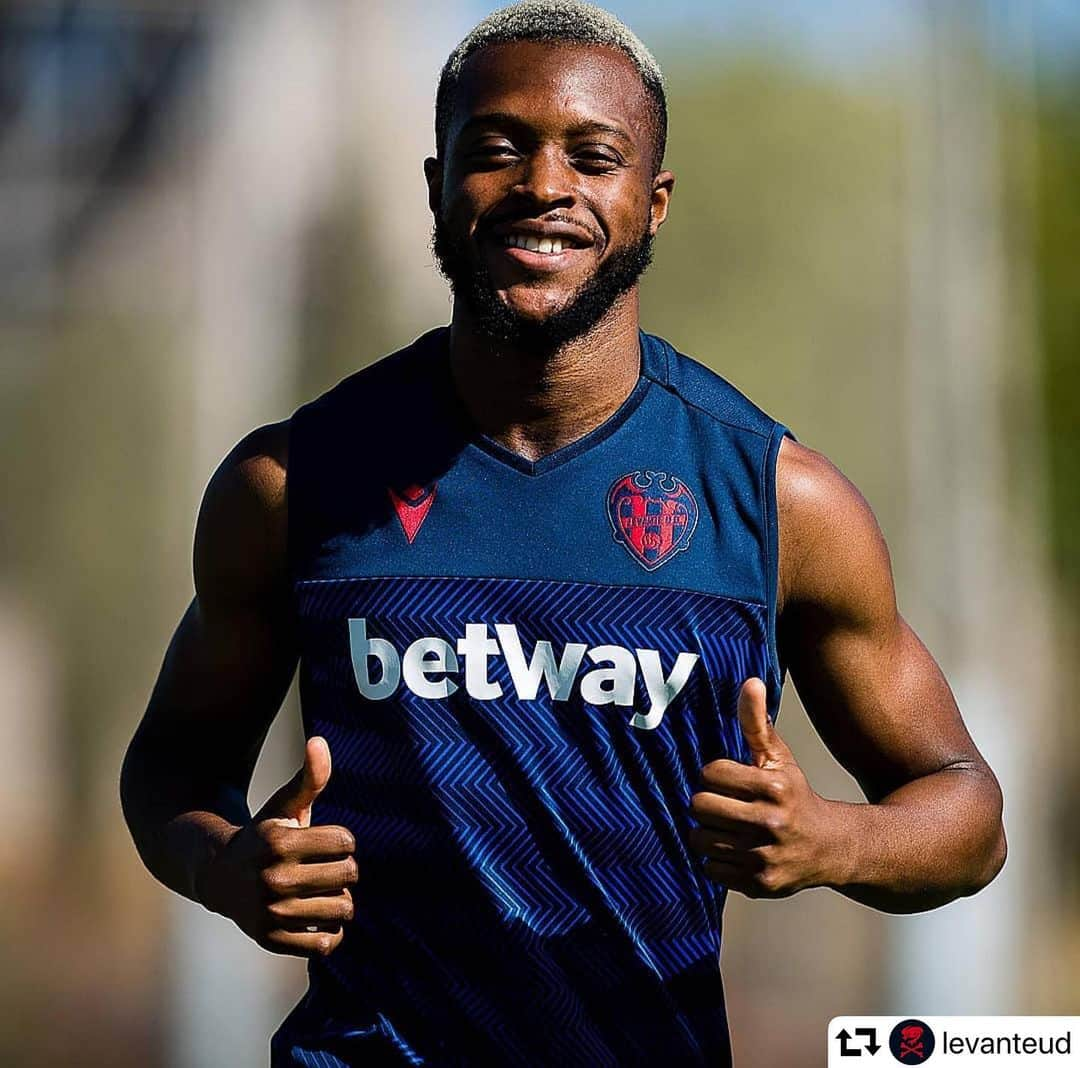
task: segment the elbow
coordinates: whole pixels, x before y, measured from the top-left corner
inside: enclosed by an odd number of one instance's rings
[[[981,857],[982,865],[971,887],[967,891],[968,896],[981,890],[994,880],[1003,868],[1006,862],[1008,850],[1006,837],[1003,825],[999,818],[996,824],[993,838],[990,847],[984,850]]]
[[[985,838],[985,843],[977,855],[977,869],[969,887],[965,891],[965,895],[976,894],[994,880],[1003,868],[1006,862],[1008,851],[1006,835],[1003,823],[1003,798],[1000,786],[991,772],[986,768],[993,791],[991,803],[987,806],[992,814],[992,819]]]

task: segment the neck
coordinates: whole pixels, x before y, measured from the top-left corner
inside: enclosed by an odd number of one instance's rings
[[[455,387],[472,421],[487,435],[532,462],[569,444],[598,427],[616,411],[634,389],[640,373],[637,287],[624,294],[592,330],[554,349],[538,350],[495,342],[478,331],[461,301],[456,301],[450,331],[450,361]]]

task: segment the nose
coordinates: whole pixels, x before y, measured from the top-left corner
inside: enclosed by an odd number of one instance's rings
[[[568,162],[562,149],[554,145],[537,147],[529,156],[520,180],[515,187],[515,192],[532,200],[546,209],[557,206],[570,206],[575,202],[574,181],[575,172]]]

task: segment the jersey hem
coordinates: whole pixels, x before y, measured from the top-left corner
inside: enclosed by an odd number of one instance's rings
[[[777,717],[786,673],[779,656],[777,637],[777,605],[779,566],[779,526],[776,487],[776,467],[780,445],[785,436],[796,440],[790,429],[777,421],[769,438],[762,465],[761,486],[764,526],[765,573],[767,588],[767,637],[770,672],[773,676],[768,687],[768,705],[773,721]]]

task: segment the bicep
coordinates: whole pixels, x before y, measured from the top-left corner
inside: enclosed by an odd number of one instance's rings
[[[138,742],[156,751],[158,758],[246,790],[263,741],[289,687],[297,659],[291,628],[282,612],[274,612],[261,605],[224,611],[208,610],[197,596],[190,604],[173,635],[136,738]]]
[[[822,457],[803,448],[777,481],[781,510],[781,552],[789,571],[778,633],[781,650],[802,703],[821,738],[839,762],[856,778],[868,800],[875,801],[911,780],[948,767],[981,760],[964,725],[948,684],[936,661],[897,610],[888,549],[870,507],[850,482]]]
[[[195,595],[172,637],[146,711],[132,746],[164,770],[173,765],[196,780],[229,784],[245,792],[265,735],[285,696],[298,660],[286,571],[284,472],[285,429],[280,425],[253,433],[231,452],[211,480],[203,500],[196,531],[194,557]]]

